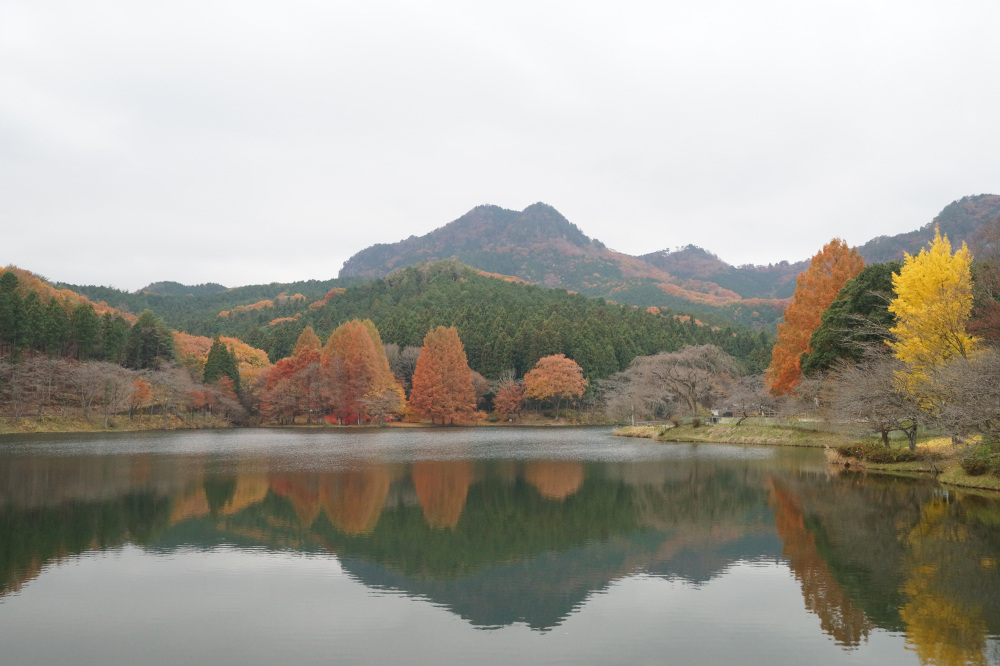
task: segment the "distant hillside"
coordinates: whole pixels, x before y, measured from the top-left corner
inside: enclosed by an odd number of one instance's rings
[[[421,346],[424,335],[438,325],[457,327],[471,367],[490,379],[512,369],[519,377],[532,368],[539,358],[560,352],[576,360],[589,378],[606,377],[627,367],[636,356],[680,349],[688,344],[717,344],[737,358],[749,372],[761,372],[769,361],[773,341],[766,333],[740,328],[710,327],[656,308],[644,309],[610,303],[602,299],[490,277],[452,260],[408,267],[383,278],[332,291],[328,299],[298,306],[300,311],[275,319],[272,310],[247,309],[215,319],[220,332],[267,351],[272,361],[291,354],[300,332],[309,324],[324,341],[338,325],[353,318],[371,318],[386,342],[406,346]]]
[[[236,311],[250,307],[264,310],[268,320],[293,315],[301,310],[302,302],[309,303],[322,299],[331,289],[345,287],[363,281],[357,278],[300,281],[291,283],[273,283],[232,288],[228,289],[219,285],[200,285],[193,287],[174,282],[157,282],[142,290],[133,293],[102,286],[84,286],[59,283],[58,288],[71,290],[95,301],[102,301],[124,312],[137,314],[146,309],[153,310],[170,328],[196,335],[211,336],[226,332],[218,314],[227,311]],[[301,295],[303,299],[290,299],[295,295]],[[270,300],[270,307],[261,307]]]
[[[162,281],[153,283],[139,290],[139,293],[144,293],[171,296],[201,296],[226,291],[228,288],[220,284],[214,283],[201,284],[192,286],[170,281]]]
[[[916,254],[933,239],[935,227],[939,227],[942,234],[946,234],[954,246],[959,246],[963,242],[973,246],[976,236],[983,227],[997,221],[1000,216],[1000,195],[982,194],[973,196],[967,196],[948,205],[930,222],[925,224],[917,230],[893,236],[879,236],[857,248],[867,263],[881,263],[904,258],[902,253]]]
[[[709,281],[740,294],[744,298],[784,299],[791,297],[794,291],[797,277],[808,265],[808,260],[791,263],[786,261],[766,266],[745,265],[736,267],[724,262],[715,255],[697,246],[689,245],[678,250],[663,250],[641,256],[638,258],[679,278],[688,278]]]
[[[740,295],[711,282],[697,279],[680,279],[638,258],[609,250],[599,241],[591,239],[550,205],[536,203],[519,212],[492,206],[479,206],[456,220],[421,237],[413,236],[397,243],[374,245],[354,255],[344,264],[339,276],[382,277],[396,269],[442,259],[453,259],[487,272],[512,276],[548,287],[559,287],[591,296],[600,296],[632,304],[674,306],[686,303],[697,303],[716,306],[739,300]],[[629,298],[635,289],[646,291],[641,303]]]

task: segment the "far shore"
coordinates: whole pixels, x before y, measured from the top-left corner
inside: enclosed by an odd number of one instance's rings
[[[78,416],[0,417],[0,435],[58,433],[94,433],[135,432],[159,430],[222,429],[242,427],[276,429],[329,429],[333,430],[386,427],[391,428],[416,428],[449,427],[424,421],[395,421],[380,426],[376,424],[346,425],[331,424],[324,421],[316,423],[270,424],[239,426],[208,414],[182,418],[171,414],[165,419],[160,415],[143,415],[132,418],[121,415],[111,417],[108,421],[108,427],[104,427],[104,417],[94,417],[88,419]],[[452,424],[456,427],[556,427],[579,426],[609,426],[604,423],[587,423],[565,418],[558,420],[531,415],[517,420],[490,422],[485,420]]]

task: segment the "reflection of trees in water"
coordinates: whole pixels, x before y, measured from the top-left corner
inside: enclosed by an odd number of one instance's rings
[[[375,464],[362,469],[330,474],[322,474],[319,486],[321,504],[332,524],[348,535],[369,533],[376,525],[383,509],[392,479],[388,466]]]
[[[585,469],[582,462],[566,461],[534,461],[526,464],[524,475],[526,480],[537,489],[542,496],[549,499],[562,500],[576,493],[583,484],[585,476]]]
[[[943,497],[936,497],[922,507],[920,522],[900,535],[901,541],[908,546],[909,552],[902,564],[907,577],[902,589],[909,599],[899,612],[906,625],[906,642],[915,649],[922,663],[946,665],[963,664],[986,664],[985,650],[987,627],[982,606],[953,594],[948,581],[959,574],[955,567],[972,567],[973,571],[990,568],[987,563],[971,561],[965,548],[955,549],[956,544],[966,545],[969,541],[969,529],[952,519],[949,503]]]
[[[424,461],[412,463],[411,477],[428,525],[438,529],[448,528],[454,529],[458,522],[466,502],[467,495],[474,476],[473,462],[460,460],[450,461]]]
[[[820,617],[822,631],[834,637],[838,645],[855,646],[868,637],[873,625],[863,611],[857,607],[833,575],[817,548],[813,534],[807,530],[802,510],[793,494],[778,480],[768,479],[769,503],[773,511],[776,530],[783,543],[782,555],[787,559],[789,567],[801,586],[806,608]]]
[[[775,527],[790,567],[803,588],[806,607],[820,617],[822,627],[842,645],[857,645],[873,626],[902,631],[925,662],[981,658],[985,633],[1000,631],[1000,504],[995,499],[953,495],[950,502],[936,500],[934,484],[871,476],[835,477],[722,460],[657,463],[586,464],[562,461],[497,462],[423,461],[406,467],[357,462],[346,472],[266,472],[268,460],[227,461],[228,478],[213,474],[211,457],[82,456],[3,461],[8,473],[0,481],[0,596],[12,591],[50,562],[93,549],[118,547],[127,542],[164,547],[233,543],[279,548],[328,549],[338,555],[383,565],[401,576],[427,581],[456,580],[476,572],[488,583],[491,568],[529,561],[540,580],[523,588],[541,591],[571,582],[582,590],[639,569],[704,581],[759,544],[747,538],[768,538],[776,555]],[[545,568],[549,559],[566,568],[559,555],[587,549],[572,582]],[[604,561],[594,561],[594,544],[602,544]],[[469,599],[486,592],[470,590]]]

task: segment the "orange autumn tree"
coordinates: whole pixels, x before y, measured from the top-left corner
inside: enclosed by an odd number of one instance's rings
[[[524,383],[513,379],[504,379],[496,389],[493,405],[495,412],[500,415],[508,417],[520,414],[524,399]]]
[[[322,412],[324,408],[320,372],[321,342],[311,327],[307,326],[300,335],[291,356],[280,360],[269,370],[264,380],[264,390],[261,397],[261,410],[265,417],[277,420],[282,423],[293,422],[297,414],[305,413],[309,422],[312,422],[313,416]]]
[[[840,239],[833,239],[812,258],[809,267],[798,276],[796,289],[791,302],[784,312],[784,321],[777,327],[777,341],[772,352],[772,360],[766,372],[767,383],[773,395],[784,395],[791,391],[802,378],[800,362],[802,355],[812,351],[809,342],[812,334],[820,324],[823,312],[828,308],[847,281],[856,276],[864,267],[864,261],[855,248],[850,248]]]
[[[391,415],[402,411],[405,404],[405,393],[392,374],[380,335],[371,321],[350,320],[334,330],[322,352],[322,363],[325,400],[335,416],[343,422],[360,422],[365,418],[383,423]]]
[[[534,368],[524,376],[524,396],[540,400],[556,400],[556,417],[558,420],[560,404],[563,399],[580,398],[589,383],[583,376],[582,370],[576,362],[562,354],[557,354],[541,358]]]
[[[477,403],[470,370],[462,343],[455,328],[439,326],[425,336],[420,356],[417,361],[412,381],[412,387],[409,405],[415,413],[431,419],[432,423],[439,421],[443,424],[459,422],[472,418]]]

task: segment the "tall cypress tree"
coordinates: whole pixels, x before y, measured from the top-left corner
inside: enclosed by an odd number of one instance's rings
[[[235,393],[240,396],[242,392],[237,360],[229,348],[221,341],[219,337],[215,337],[207,357],[203,374],[203,383],[208,384],[213,384],[221,377],[225,376],[232,380]]]

